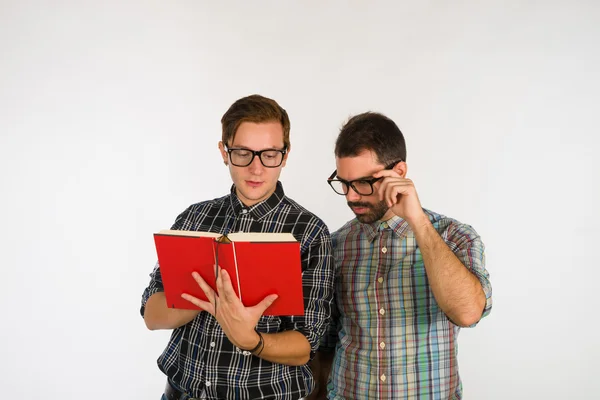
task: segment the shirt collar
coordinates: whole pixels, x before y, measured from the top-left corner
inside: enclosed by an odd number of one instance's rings
[[[266,199],[250,207],[244,205],[237,195],[235,185],[232,185],[230,193],[231,204],[233,212],[236,216],[240,216],[250,214],[255,219],[259,219],[265,216],[278,207],[283,200],[285,196],[282,184],[278,180],[274,193]]]
[[[410,228],[408,222],[399,217],[395,215],[393,217],[386,221],[379,220],[373,223],[369,224],[361,224],[362,229],[366,236],[368,241],[372,242],[377,236],[381,232],[387,229],[391,230],[400,238],[404,236]]]

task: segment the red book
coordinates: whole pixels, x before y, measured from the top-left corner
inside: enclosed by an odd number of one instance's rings
[[[245,306],[254,306],[270,294],[277,294],[279,298],[262,314],[267,316],[304,315],[304,306],[300,246],[291,233],[232,233],[226,236],[205,232],[171,230],[164,230],[154,234],[155,244],[167,303],[169,307],[181,309],[200,309],[180,296],[184,292],[206,301],[206,296],[191,275],[194,270],[215,290],[215,267],[217,263],[229,273],[234,290]]]

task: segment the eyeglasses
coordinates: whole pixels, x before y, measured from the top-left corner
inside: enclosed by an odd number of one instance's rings
[[[251,164],[256,156],[258,156],[263,166],[267,168],[274,168],[278,167],[282,164],[284,156],[287,152],[286,148],[280,150],[278,149],[267,149],[258,151],[242,148],[226,148],[230,161],[234,166],[241,167],[245,167]]]
[[[328,183],[335,192],[340,195],[347,195],[350,187],[358,194],[362,196],[368,196],[374,193],[373,183],[383,179],[384,177],[364,179],[360,179],[349,181],[341,179],[334,179],[337,173],[336,169],[327,180]],[[398,160],[388,165],[383,169],[387,170],[391,170],[399,163],[404,160]]]

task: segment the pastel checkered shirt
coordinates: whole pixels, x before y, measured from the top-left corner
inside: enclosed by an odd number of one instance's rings
[[[337,332],[334,325],[328,340],[323,340],[322,349],[331,348],[334,342],[336,352],[328,385],[329,399],[462,399],[462,387],[457,364],[457,337],[460,329],[451,322],[438,306],[429,287],[423,259],[414,235],[407,222],[397,216],[386,222],[363,224],[354,219],[331,235],[336,263],[336,301],[339,314]],[[492,305],[492,291],[485,265],[484,246],[479,236],[472,227],[435,213],[425,210],[436,230],[461,262],[474,273],[481,283],[486,297],[484,316],[490,312]]]

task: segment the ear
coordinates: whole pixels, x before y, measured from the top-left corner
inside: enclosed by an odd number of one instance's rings
[[[223,161],[225,165],[228,165],[228,154],[226,150],[222,141],[219,141],[218,145]]]
[[[406,178],[408,168],[406,162],[402,161],[397,164],[396,165],[393,169],[395,172],[399,174],[402,178]]]
[[[289,154],[291,150],[291,144],[287,149],[286,154],[284,156],[283,161],[281,167],[281,168],[285,167],[287,160]]]

